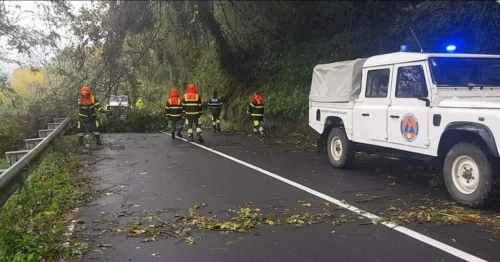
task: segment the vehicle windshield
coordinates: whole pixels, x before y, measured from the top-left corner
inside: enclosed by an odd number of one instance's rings
[[[429,59],[429,64],[433,81],[438,87],[500,87],[500,58],[474,58],[452,57],[434,57]]]
[[[112,102],[121,102],[123,103],[128,102],[128,97],[126,96],[119,96],[111,95],[109,101]]]

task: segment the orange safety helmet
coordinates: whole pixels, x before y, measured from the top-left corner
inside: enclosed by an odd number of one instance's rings
[[[256,101],[260,104],[263,104],[264,103],[264,99],[260,93],[261,92],[254,92],[254,95],[252,96],[251,101],[256,100],[258,100]]]
[[[83,95],[87,94],[91,94],[91,90],[89,86],[86,85],[82,87],[80,91],[80,94]]]
[[[172,88],[170,92],[170,97],[173,98],[177,98],[179,97],[179,93],[177,89],[176,88]]]
[[[197,93],[197,88],[195,84],[193,83],[192,83],[188,85],[187,89],[187,93]]]

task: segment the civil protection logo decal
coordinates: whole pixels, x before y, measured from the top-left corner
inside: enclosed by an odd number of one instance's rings
[[[413,114],[409,113],[402,118],[400,125],[400,131],[403,137],[407,142],[411,142],[415,140],[417,138],[419,129],[418,120]]]

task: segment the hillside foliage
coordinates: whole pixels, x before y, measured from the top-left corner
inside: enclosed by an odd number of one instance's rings
[[[58,49],[55,57],[46,61],[38,72],[44,72],[44,84],[29,97],[21,92],[13,91],[27,104],[44,104],[36,112],[43,114],[76,114],[75,101],[79,88],[85,84],[90,85],[99,99],[105,103],[111,94],[129,95],[132,106],[139,97],[145,102],[152,115],[142,114],[147,118],[162,114],[162,110],[171,88],[175,87],[183,91],[189,82],[196,83],[205,102],[216,89],[226,105],[222,117],[236,129],[248,127],[247,102],[253,91],[261,91],[266,99],[266,124],[307,130],[308,94],[314,65],[398,51],[401,44],[410,44],[410,51],[419,52],[420,48],[412,34],[413,30],[425,52],[442,52],[448,43],[456,44],[459,52],[480,53],[497,53],[500,48],[500,32],[496,29],[500,23],[497,11],[500,5],[493,1],[370,1],[366,2],[354,1],[111,1],[97,1],[89,8],[82,8],[75,14],[64,11],[71,2],[58,2],[47,7],[54,9],[51,24],[63,24],[70,28],[72,39],[69,45]],[[6,92],[1,92],[5,96],[16,97]]]

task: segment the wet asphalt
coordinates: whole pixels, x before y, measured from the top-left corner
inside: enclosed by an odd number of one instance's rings
[[[127,134],[103,134],[104,145],[97,152],[99,160],[94,166],[93,174],[96,178],[96,188],[103,194],[90,205],[80,208],[77,215],[81,220],[74,235],[74,241],[89,243],[89,252],[74,261],[219,261],[223,262],[282,261],[465,261],[458,257],[381,225],[375,225],[353,213],[333,205],[327,206],[322,199],[246,166],[181,140],[173,140],[166,134]],[[438,201],[451,201],[445,189],[429,187],[426,179],[405,177],[409,164],[400,161],[360,156],[353,167],[347,170],[336,170],[330,166],[325,156],[318,156],[314,150],[307,152],[293,152],[242,134],[205,132],[205,146],[256,166],[377,215],[382,216],[389,214],[389,207],[426,206]],[[232,212],[253,202],[252,208],[258,208],[267,213],[279,213],[289,209],[292,215],[307,211],[312,213],[331,212],[335,217],[322,223],[297,227],[291,225],[261,226],[246,233],[197,232],[194,236],[194,245],[188,245],[180,239],[159,237],[154,242],[141,242],[145,237],[138,236],[132,237],[115,233],[116,228],[123,228],[132,221],[143,220],[151,214],[165,220],[174,220],[176,215],[186,215],[190,206],[197,203],[207,204],[199,210],[221,219],[230,219]],[[474,224],[445,226],[410,222],[406,227],[441,242],[488,261],[499,261],[497,253],[499,245],[496,238],[490,235],[487,228]],[[352,219],[351,222],[333,225],[332,221],[339,218]]]

